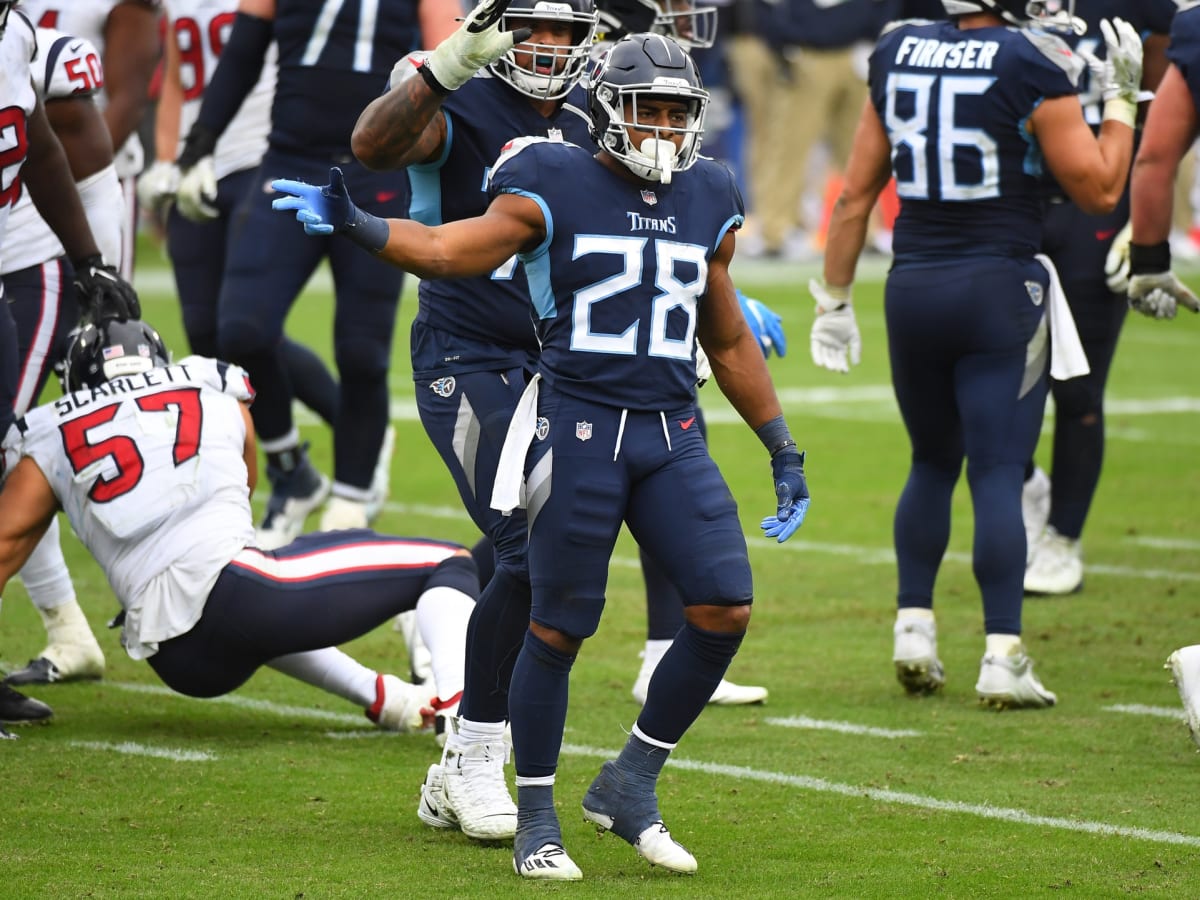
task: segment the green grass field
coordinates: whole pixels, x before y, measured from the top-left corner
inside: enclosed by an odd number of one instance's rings
[[[644,638],[644,605],[635,548],[626,537],[617,548],[605,621],[578,661],[557,792],[566,842],[586,881],[568,886],[525,884],[511,872],[510,850],[424,827],[414,814],[419,784],[437,753],[432,737],[378,735],[353,707],[271,672],[262,672],[231,697],[202,702],[171,694],[102,627],[118,606],[96,565],[69,534],[63,540],[82,603],[109,659],[105,680],[30,691],[56,708],[52,725],[20,729],[21,740],[0,743],[0,896],[8,898],[129,897],[503,897],[558,892],[580,897],[851,897],[1200,896],[1200,765],[1163,663],[1173,648],[1200,640],[1200,317],[1168,322],[1129,318],[1110,384],[1106,472],[1085,533],[1087,584],[1079,596],[1025,604],[1026,641],[1059,705],[1051,710],[995,713],[979,708],[973,690],[983,646],[980,604],[970,569],[971,511],[965,484],[956,493],[953,541],[937,587],[940,647],[949,680],[942,696],[910,700],[896,683],[890,659],[895,586],[891,514],[906,471],[907,445],[889,388],[878,265],[864,268],[857,297],[865,360],[848,378],[815,369],[808,359],[808,268],[736,264],[741,287],[783,314],[791,343],[788,356],[771,364],[794,434],[806,449],[813,504],[803,530],[782,547],[758,536],[757,522],[774,507],[766,455],[711,385],[703,391],[712,447],[738,499],[755,571],[756,615],[730,677],[771,688],[768,706],[708,710],[687,735],[664,774],[659,797],[671,830],[700,859],[700,873],[688,879],[649,869],[625,843],[582,824],[578,804],[602,758],[616,753],[638,710],[629,693]],[[379,529],[473,541],[476,535],[414,414],[406,338],[416,299],[410,282],[397,331],[392,379],[397,443],[390,503]],[[6,591],[0,638],[0,660],[18,666],[41,649],[44,633],[20,585]],[[177,306],[160,254],[146,250],[139,279],[146,314],[180,355],[183,348]],[[327,280],[319,277],[295,309],[288,330],[328,354],[331,316]],[[403,641],[386,625],[347,648],[369,666],[406,672]],[[320,465],[329,466],[329,438],[309,417],[300,419]]]

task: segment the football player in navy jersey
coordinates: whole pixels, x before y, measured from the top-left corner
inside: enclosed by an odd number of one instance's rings
[[[487,276],[422,281],[411,346],[418,407],[427,431],[453,475],[471,517],[488,538],[483,552],[497,564],[474,614],[470,646],[469,679],[443,762],[429,770],[417,813],[434,826],[456,826],[476,839],[511,837],[516,828],[516,810],[503,783],[503,753],[495,752],[505,728],[510,667],[527,628],[530,590],[526,554],[527,523],[521,510],[505,516],[489,507],[500,452],[512,414],[536,364],[538,341],[530,314],[527,276],[514,260]],[[528,27],[530,36],[452,92],[440,94],[415,70],[425,54],[414,54],[397,64],[387,91],[360,115],[353,142],[359,158],[373,167],[407,167],[413,190],[412,217],[430,225],[481,215],[487,208],[486,176],[497,155],[514,135],[555,136],[590,148],[584,90],[577,85],[591,46],[595,17],[591,0],[544,6],[513,0],[502,13],[496,3],[476,15],[500,15],[502,31]],[[634,694],[643,701],[649,676],[683,623],[683,604],[669,580],[648,560],[646,566],[649,637],[643,669]],[[747,298],[748,318],[758,315],[765,348],[783,351],[782,334],[773,313]],[[718,703],[761,702],[767,690],[722,681],[713,698]],[[545,59],[546,76],[528,68],[534,56]],[[646,5],[647,25],[654,15]]]
[[[696,336],[708,353],[717,384],[770,451],[778,507],[762,522],[766,534],[783,542],[802,524],[809,503],[802,458],[783,418],[760,347],[746,322],[727,271],[744,208],[730,171],[697,155],[708,100],[690,56],[669,37],[641,34],[617,42],[594,72],[587,93],[597,153],[558,139],[515,139],[491,170],[485,214],[432,228],[413,221],[381,221],[355,208],[336,169],[326,188],[276,181],[276,189],[294,195],[275,201],[319,235],[337,232],[424,279],[487,274],[517,254],[526,272],[541,349],[536,374],[522,394],[501,455],[491,505],[501,511],[527,507],[532,611],[509,691],[519,810],[512,865],[523,878],[577,881],[583,875],[565,851],[552,796],[566,712],[569,674],[577,653],[599,623],[613,545],[623,521],[685,596],[687,622],[651,678],[647,700],[618,759],[605,763],[583,801],[585,818],[625,838],[647,861],[684,874],[696,871],[695,857],[672,839],[661,818],[655,790],[662,764],[711,696],[745,635],[753,593],[746,547],[732,497],[695,424]],[[441,86],[446,62],[436,51],[417,70]]]
[[[1045,5],[1021,0],[944,0],[951,22],[902,22],[881,36],[870,62],[870,100],[862,114],[845,184],[832,216],[823,279],[810,284],[818,305],[811,338],[814,363],[844,373],[862,352],[850,291],[874,200],[894,172],[902,205],[895,231],[895,261],[884,292],[894,392],[912,445],[912,465],[896,511],[894,530],[899,579],[893,660],[900,681],[910,693],[929,693],[944,685],[944,670],[937,656],[933,585],[950,536],[951,498],[965,459],[975,514],[974,572],[982,594],[986,645],[976,689],[980,701],[1002,707],[1045,707],[1057,699],[1037,678],[1021,639],[1025,539],[1021,515],[1022,476],[1039,434],[1047,388],[1046,358],[1053,342],[1052,373],[1062,381],[1087,366],[1052,264],[1041,256],[1044,211],[1039,176],[1045,168],[1084,213],[1108,214],[1121,199],[1129,169],[1141,73],[1141,40],[1123,20],[1101,23],[1107,54],[1098,88],[1104,100],[1098,138],[1086,122],[1076,88],[1085,63],[1059,37],[1031,26]]]
[[[1181,161],[1200,135],[1200,7],[1194,6],[1179,11],[1172,24],[1167,55],[1170,62],[1151,104],[1131,178],[1131,215],[1130,274],[1128,290],[1129,304],[1140,313],[1155,318],[1174,318],[1180,306],[1200,313],[1200,299],[1172,272],[1169,239],[1175,181]],[[1200,643],[1176,649],[1167,661],[1181,698],[1193,740],[1200,746]]]
[[[1027,593],[1057,595],[1073,593],[1082,587],[1084,571],[1080,539],[1100,479],[1105,445],[1104,391],[1127,308],[1122,283],[1107,284],[1106,256],[1129,217],[1127,193],[1110,213],[1100,216],[1088,215],[1055,185],[1045,223],[1043,249],[1056,266],[1089,363],[1090,373],[1070,380],[1049,380],[1055,410],[1050,475],[1028,462],[1022,503],[1027,536],[1028,563],[1023,585]],[[1120,15],[1144,37],[1167,34],[1176,10],[1175,0],[1094,0],[1079,5],[1079,21],[1087,26],[1082,35],[1068,29],[1063,38],[1081,55],[1103,59],[1106,49],[1099,22]],[[1080,95],[1086,121],[1094,130],[1100,126],[1103,100],[1097,78],[1084,72]],[[1153,44],[1146,44],[1146,75],[1161,69],[1151,63]]]
[[[277,42],[279,67],[272,110],[272,126],[259,180],[240,211],[243,239],[234,240],[226,264],[218,311],[218,353],[248,368],[259,393],[252,412],[267,464],[272,494],[259,533],[260,546],[279,546],[293,539],[330,491],[329,482],[308,460],[291,413],[293,393],[280,353],[284,319],[321,260],[328,259],[335,285],[334,352],[341,386],[333,433],[334,465],[333,497],[321,520],[322,529],[365,526],[382,501],[371,489],[388,426],[388,372],[393,331],[402,285],[401,271],[354,255],[342,241],[297,242],[270,213],[269,180],[275,177],[324,178],[330,164],[344,165],[347,178],[368,208],[382,215],[402,216],[408,208],[408,186],[401,173],[370,173],[354,161],[349,142],[356,115],[375,97],[393,62],[416,46],[434,46],[454,28],[457,0],[402,0],[381,4],[367,0],[241,0],[232,30],[178,162],[183,173],[176,197],[181,209],[210,210],[217,194],[213,155],[217,141],[258,79],[269,44]]]

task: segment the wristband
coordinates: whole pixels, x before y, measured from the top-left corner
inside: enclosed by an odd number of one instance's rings
[[[390,226],[386,220],[367,213],[354,206],[352,220],[347,226],[343,233],[353,242],[374,254],[380,253],[387,244],[390,234]]]
[[[1171,267],[1171,257],[1169,241],[1163,241],[1154,245],[1141,245],[1133,243],[1129,245],[1130,275],[1162,273],[1169,271]]]
[[[435,94],[443,97],[448,96],[452,91],[440,83],[428,65],[428,59],[424,59],[417,67],[417,71],[426,83]]]
[[[796,444],[792,437],[782,414],[755,429],[755,433],[773,458],[779,453],[790,448],[794,449]]]
[[[185,172],[193,167],[203,158],[213,154],[218,140],[218,133],[196,121],[187,135],[183,149],[178,158],[177,163],[181,171]]]

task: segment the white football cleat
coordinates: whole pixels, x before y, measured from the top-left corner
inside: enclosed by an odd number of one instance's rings
[[[936,624],[933,619],[909,618],[898,618],[894,625],[894,649],[893,658],[898,680],[909,694],[929,694],[941,690],[945,681],[944,668],[937,655]]]
[[[331,481],[315,469],[307,458],[306,445],[296,450],[301,456],[294,470],[285,473],[268,465],[267,471],[271,486],[271,495],[268,501],[266,514],[262,523],[256,530],[256,545],[259,549],[272,550],[289,544],[302,532],[307,516],[321,506],[329,495],[331,488]]]
[[[431,764],[421,788],[421,794],[417,812],[421,821],[431,827],[443,829],[458,827],[459,823],[445,799],[443,767],[439,764]]]
[[[569,856],[560,844],[546,843],[520,861],[513,856],[513,871],[524,878],[536,880],[579,881],[583,878],[582,872]]]
[[[1082,590],[1084,573],[1081,544],[1080,540],[1064,537],[1051,526],[1046,528],[1034,547],[1024,577],[1024,590],[1026,594],[1045,595],[1067,595]]]
[[[376,702],[365,711],[368,718],[384,730],[405,733],[419,732],[432,723],[426,721],[422,711],[430,706],[431,699],[426,688],[408,683],[393,675],[378,675],[376,685]]]
[[[39,684],[102,678],[105,667],[105,657],[77,601],[72,600],[48,609],[36,608],[47,632],[47,646],[22,669],[12,672],[5,680],[12,685]]]
[[[1033,661],[1026,655],[1022,646],[1018,646],[1006,656],[987,654],[982,658],[980,674],[976,689],[981,704],[998,709],[1029,708],[1042,708],[1052,706],[1056,703],[1056,695],[1044,687],[1033,671]]]
[[[1167,660],[1166,667],[1171,671],[1173,680],[1178,689],[1185,712],[1187,723],[1194,742],[1200,747],[1200,645],[1192,645],[1174,651]]]
[[[510,796],[505,777],[505,765],[508,749],[503,740],[468,744],[458,736],[450,719],[450,733],[447,737],[442,761],[443,807],[468,837],[486,841],[506,840],[515,837],[517,825],[517,807]]]
[[[1022,490],[1022,512],[1027,542],[1027,564],[1032,557],[1034,547],[1047,526],[1051,507],[1051,483],[1048,474],[1039,467],[1035,467],[1032,476],[1024,482]]]
[[[370,497],[366,503],[366,514],[368,522],[373,523],[381,513],[390,493],[390,485],[391,465],[394,452],[396,432],[394,426],[389,423],[385,431],[380,451],[370,487]]]
[[[329,500],[321,516],[318,528],[321,532],[357,529],[364,529],[368,527],[367,504],[363,502],[357,501],[334,495]]]
[[[760,686],[741,685],[722,679],[708,701],[709,704],[724,706],[758,704],[766,702],[769,693],[767,688]],[[658,664],[671,644],[670,640],[647,642],[647,650],[642,652],[643,662],[631,691],[633,697],[641,705],[645,704],[650,680]]]

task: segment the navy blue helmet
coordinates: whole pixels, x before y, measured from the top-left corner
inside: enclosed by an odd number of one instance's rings
[[[170,355],[159,335],[149,324],[137,319],[124,320],[106,319],[97,324],[89,323],[72,332],[60,377],[64,391],[69,392],[94,387],[120,376],[140,373],[170,363]]]
[[[512,0],[502,15],[501,30],[512,30],[527,26],[530,19],[569,22],[572,30],[571,44],[565,45],[537,43],[528,40],[515,46],[488,67],[491,72],[522,94],[537,99],[556,99],[565,96],[578,82],[585,72],[597,24],[597,14],[594,0]]]
[[[981,12],[992,12],[1013,25],[1022,26],[1031,24],[1060,31],[1079,30],[1081,23],[1074,15],[1075,0],[943,0],[943,5],[948,15],[952,17]]]

